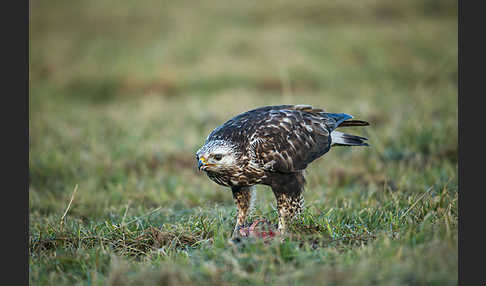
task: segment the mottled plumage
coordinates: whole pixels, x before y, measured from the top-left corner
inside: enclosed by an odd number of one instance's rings
[[[321,109],[316,109],[308,105],[282,105],[280,106],[266,106],[243,113],[234,117],[212,131],[207,138],[205,144],[197,151],[196,155],[200,169],[205,171],[211,180],[221,185],[231,187],[238,209],[238,213],[236,229],[244,224],[249,211],[251,198],[251,187],[257,184],[267,185],[271,187],[276,197],[279,214],[279,222],[278,227],[281,232],[285,232],[289,220],[301,211],[303,200],[302,194],[305,182],[304,171],[308,164],[328,152],[332,146],[338,145],[351,146],[368,146],[365,142],[366,138],[335,131],[337,127],[354,126],[367,126],[368,122],[357,120],[351,120],[352,116],[341,113],[328,113]]]

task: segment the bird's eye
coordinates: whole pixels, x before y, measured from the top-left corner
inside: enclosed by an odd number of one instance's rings
[[[213,157],[214,159],[218,161],[222,159],[222,154],[215,154]]]

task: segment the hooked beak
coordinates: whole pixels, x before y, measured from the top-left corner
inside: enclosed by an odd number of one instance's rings
[[[200,172],[202,168],[204,171],[204,168],[207,164],[205,159],[204,157],[200,157],[198,161],[198,169]]]

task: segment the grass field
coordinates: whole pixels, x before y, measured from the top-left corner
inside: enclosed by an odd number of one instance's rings
[[[29,192],[29,284],[35,285],[458,285],[458,172],[457,87],[458,66],[457,9],[455,1],[412,0],[406,1],[367,0],[357,1],[135,1],[31,1],[30,43]],[[345,113],[370,122],[370,127],[346,130],[369,138],[370,148],[335,148],[307,168],[306,208],[286,241],[267,244],[252,239],[236,246],[228,242],[236,218],[231,193],[196,171],[195,153],[211,130],[233,116],[258,106],[301,103]],[[275,200],[269,187],[257,186],[258,200],[251,220],[264,217],[276,224]]]

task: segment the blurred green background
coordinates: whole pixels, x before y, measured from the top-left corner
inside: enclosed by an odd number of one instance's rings
[[[457,162],[458,26],[456,1],[445,0],[279,1],[79,1],[39,0],[30,2],[29,202],[30,278],[33,284],[116,284],[117,269],[112,262],[114,253],[128,258],[129,249],[113,243],[117,239],[96,228],[109,222],[115,224],[141,217],[145,223],[130,231],[142,234],[151,226],[163,229],[170,225],[188,232],[196,231],[188,222],[193,216],[215,219],[205,239],[221,240],[220,249],[228,248],[223,242],[231,231],[234,209],[230,192],[196,171],[194,153],[203,143],[210,131],[234,115],[263,105],[308,104],[334,112],[344,112],[371,123],[370,127],[348,131],[370,138],[371,148],[344,148],[333,150],[309,166],[306,200],[318,225],[334,219],[337,237],[351,234],[347,228],[360,220],[363,209],[383,212],[383,217],[369,218],[368,231],[377,236],[396,231],[410,234],[375,260],[363,262],[362,255],[353,245],[346,245],[349,257],[332,260],[339,273],[330,272],[328,283],[348,284],[359,283],[348,277],[358,277],[386,285],[457,284]],[[227,274],[201,274],[201,265],[218,257],[217,246],[209,243],[207,258],[184,258],[192,267],[190,277],[199,283],[227,284],[254,281],[239,272],[227,269]],[[438,257],[402,261],[397,251],[406,243],[414,255],[421,252],[416,246],[417,232],[431,216],[445,236],[422,238],[425,249],[443,249]],[[273,193],[259,186],[257,214],[275,220]],[[270,284],[290,282],[279,267],[301,271],[303,266],[283,264],[258,276]],[[384,217],[402,216],[429,187],[433,190],[419,201],[423,211],[410,221],[389,221]],[[333,247],[327,247],[319,258],[304,256],[312,252],[297,251],[303,262],[318,261],[319,266],[307,268],[317,272],[328,264]],[[59,229],[59,224],[76,184],[79,188],[67,217],[65,229]],[[107,239],[109,251],[89,239],[81,243],[82,232]],[[157,265],[163,260],[179,266],[173,257],[154,257],[149,256],[142,265]],[[340,275],[359,264],[364,265],[356,276]],[[376,266],[397,265],[374,277]],[[388,249],[385,238],[376,238],[379,249]],[[66,244],[65,237],[77,237],[79,244]],[[225,262],[215,263],[215,269],[226,269]],[[191,246],[189,251],[203,251],[204,247]],[[175,256],[181,255],[181,247],[174,247]],[[258,263],[274,265],[263,257]],[[183,285],[185,280],[177,276],[176,282]],[[235,255],[237,263],[246,259]],[[125,238],[126,232],[114,232]]]

